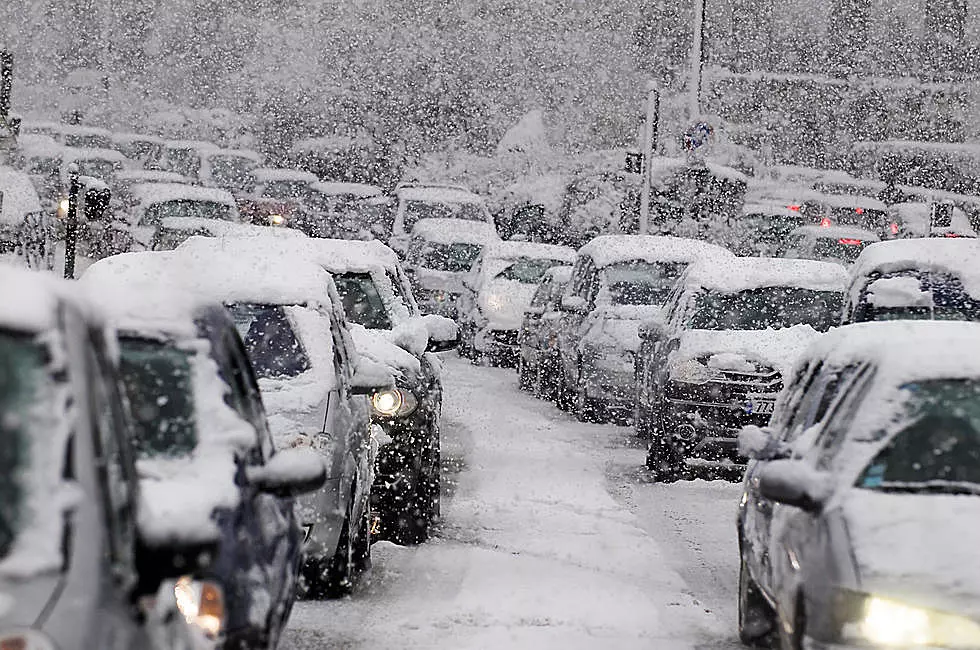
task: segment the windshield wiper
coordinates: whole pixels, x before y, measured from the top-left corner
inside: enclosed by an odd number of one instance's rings
[[[980,484],[964,481],[931,480],[922,482],[884,482],[879,485],[875,489],[885,492],[898,493],[924,493],[970,495],[980,496]]]

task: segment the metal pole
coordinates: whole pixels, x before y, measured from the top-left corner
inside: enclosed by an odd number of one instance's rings
[[[692,84],[691,109],[693,118],[701,113],[704,59],[705,52],[704,45],[706,14],[706,0],[695,0],[695,22],[693,34],[693,44],[691,52],[691,66]]]
[[[638,228],[639,234],[649,234],[649,223],[652,157],[658,150],[660,99],[659,89],[654,82],[649,82],[648,87],[648,94],[646,106],[646,117],[643,132],[643,140],[641,148],[642,159],[641,163],[642,183],[639,221]]]
[[[74,279],[75,256],[78,224],[77,218],[79,188],[79,170],[77,164],[71,163],[68,169],[69,182],[68,209],[65,217],[66,221],[65,228],[65,241],[66,249],[64,278],[69,279]]]

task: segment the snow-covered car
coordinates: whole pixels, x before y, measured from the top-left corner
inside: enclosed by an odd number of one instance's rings
[[[980,390],[980,357],[966,352],[980,349],[980,324],[943,322],[850,324],[822,337],[803,355],[780,398],[770,428],[742,430],[739,445],[754,459],[745,474],[737,528],[741,559],[738,630],[743,641],[755,645],[773,640],[787,648],[980,648],[980,621],[975,606],[980,594],[980,579],[974,569],[974,527],[980,512],[980,420],[976,407]]]
[[[216,148],[202,150],[200,156],[201,164],[197,174],[198,180],[206,186],[224,190],[236,195],[253,193],[255,180],[251,172],[263,163],[264,157],[256,151],[240,149],[226,149]]]
[[[121,647],[175,650],[181,646],[160,645],[136,604],[187,573],[206,568],[205,553],[213,552],[213,541],[204,539],[154,547],[142,534],[143,507],[131,443],[131,421],[121,387],[111,334],[99,313],[80,297],[77,286],[62,284],[41,273],[0,267],[0,300],[5,306],[0,315],[0,445],[0,491],[4,495],[0,516],[0,593],[5,594],[0,612],[0,645],[12,648],[53,648],[87,650]],[[183,625],[182,616],[172,620]]]
[[[977,238],[977,232],[972,226],[969,218],[965,212],[959,208],[952,205],[949,206],[949,224],[934,224],[931,215],[934,204],[911,202],[894,204],[889,207],[889,214],[892,220],[892,233],[896,236],[906,238],[933,237],[944,237],[955,238],[960,237]]]
[[[460,295],[457,321],[460,329],[460,353],[470,357],[475,362],[486,361],[493,365],[516,365],[519,354],[518,336],[524,313],[546,271],[554,266],[570,266],[575,258],[575,251],[569,247],[547,244],[509,241],[491,243],[485,246],[463,279],[465,291]]]
[[[131,186],[129,191],[135,205],[125,214],[136,246],[146,250],[152,249],[158,229],[167,221],[171,228],[177,228],[185,219],[190,229],[198,227],[200,220],[214,220],[236,224],[240,224],[240,216],[234,197],[224,190],[183,184],[163,183],[145,183]]]
[[[496,229],[493,219],[482,197],[460,186],[403,183],[396,187],[394,194],[397,202],[389,244],[401,256],[407,252],[411,234],[417,222],[426,219],[458,219],[485,223]]]
[[[680,278],[667,303],[663,320],[648,322],[641,332],[644,342],[637,358],[636,425],[638,435],[651,438],[646,464],[658,480],[673,481],[698,469],[725,470],[744,461],[737,453],[736,433],[744,424],[766,425],[773,412],[775,400],[798,355],[821,333],[838,324],[848,278],[846,270],[838,264],[805,260],[748,257],[692,265]]]
[[[559,369],[558,336],[561,313],[560,302],[570,280],[572,269],[568,265],[550,268],[545,274],[525,312],[519,335],[518,382],[519,387],[545,399],[553,399],[557,384],[555,380]]]
[[[436,314],[455,319],[458,315],[458,301],[465,289],[463,282],[473,263],[487,244],[500,241],[495,228],[487,223],[457,219],[421,219],[413,227],[405,265],[412,281],[416,296],[424,313]]]
[[[305,203],[307,209],[299,220],[296,226],[312,237],[344,239],[388,239],[391,233],[389,210],[389,200],[378,186],[362,183],[334,182],[316,182],[311,185],[311,192]]]
[[[169,140],[164,142],[164,147],[160,161],[160,166],[162,170],[170,171],[195,180],[203,180],[200,175],[202,168],[202,158],[205,153],[219,148],[211,142],[190,140]]]
[[[877,320],[959,320],[980,321],[980,242],[974,239],[923,238],[875,243],[867,247],[858,258],[853,267],[842,319],[844,324]]]
[[[131,163],[122,154],[112,149],[78,148],[67,148],[62,156],[59,171],[62,188],[68,188],[69,170],[69,165],[74,164],[78,166],[78,170],[80,175],[96,178],[110,186],[114,185],[116,181],[116,174],[126,168]]]
[[[10,168],[0,166],[0,260],[37,269],[51,269],[54,264],[54,232],[53,215],[43,210],[41,202],[29,176]]]
[[[253,193],[257,196],[264,198],[286,201],[295,201],[302,202],[308,200],[311,189],[311,185],[319,180],[317,176],[309,172],[295,169],[259,167],[250,171],[254,181]]]
[[[814,260],[847,264],[852,264],[867,246],[881,240],[878,235],[868,230],[851,226],[816,225],[798,227],[789,233],[782,257]]]
[[[560,363],[558,368],[556,402],[561,409],[573,410],[581,420],[600,420],[632,411],[634,407],[634,361],[641,342],[638,333],[641,322],[658,316],[671,288],[689,264],[706,259],[723,261],[735,257],[730,251],[706,242],[667,236],[637,235],[605,235],[597,237],[580,249],[576,255],[572,278],[560,304],[562,314],[559,325],[558,351]]]
[[[131,188],[136,185],[156,183],[175,184],[182,184],[186,185],[195,184],[192,180],[177,173],[158,170],[130,169],[116,172],[115,184],[111,188],[113,201],[124,207],[131,207],[139,202],[131,193]]]
[[[384,366],[359,356],[348,329],[340,297],[328,272],[306,259],[280,256],[274,245],[254,247],[248,256],[218,240],[192,237],[176,251],[189,290],[225,304],[233,314],[259,382],[277,449],[309,445],[322,454],[327,465],[327,484],[316,494],[299,498],[300,518],[306,534],[303,574],[308,595],[333,597],[351,592],[356,576],[370,561],[370,500],[375,452],[370,429],[370,396],[393,386],[395,380]]]
[[[269,241],[276,240],[286,240],[307,239],[306,235],[297,230],[284,228],[274,228],[249,224],[237,223],[215,219],[186,217],[168,217],[163,219],[154,232],[149,249],[156,251],[172,250],[192,237],[201,237],[218,238],[223,240],[257,238]]]
[[[144,168],[148,170],[156,168],[159,164],[164,152],[164,140],[158,137],[144,134],[130,133],[119,133],[115,132],[110,134],[111,146],[129,159],[140,164]]]
[[[734,227],[733,240],[730,246],[732,251],[741,256],[759,256],[782,257],[785,252],[789,235],[793,230],[806,224],[807,220],[800,212],[799,205],[793,209],[778,202],[758,202],[744,205],[740,218]]]
[[[221,586],[222,609],[208,613],[215,619],[201,622],[205,634],[229,647],[274,647],[296,597],[304,536],[296,516],[293,497],[319,489],[327,476],[321,456],[310,448],[275,449],[256,379],[231,315],[219,304],[199,299],[181,283],[174,254],[144,252],[112,256],[88,268],[81,282],[117,327],[123,385],[134,415],[139,477],[144,494],[143,533],[160,545],[183,539],[216,538],[218,547],[211,567],[190,578]]]
[[[890,219],[887,206],[877,198],[848,195],[818,194],[808,196],[803,202],[800,208],[801,213],[807,218],[810,224],[816,224],[838,226],[848,226],[870,231],[880,236],[885,236],[889,230]]]

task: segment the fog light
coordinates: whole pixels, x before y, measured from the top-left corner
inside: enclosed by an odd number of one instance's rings
[[[177,581],[174,588],[174,593],[178,609],[185,618],[188,624],[196,626],[205,633],[208,638],[215,639],[220,633],[223,627],[225,616],[225,609],[221,587],[212,581],[198,581],[185,576]]]
[[[271,214],[269,217],[269,221],[271,225],[276,226],[281,226],[285,221],[285,217],[281,214]]]

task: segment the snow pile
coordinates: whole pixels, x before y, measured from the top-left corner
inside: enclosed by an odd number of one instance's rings
[[[841,265],[836,263],[799,259],[748,257],[737,257],[694,264],[688,269],[685,281],[689,286],[697,286],[726,293],[730,293],[766,287],[789,287],[819,291],[844,291],[848,285],[849,277],[847,270]]]
[[[868,285],[867,294],[868,303],[878,308],[926,307],[932,305],[932,293],[928,291],[921,291],[919,278],[905,276],[879,279],[874,281]]]
[[[600,235],[579,249],[579,256],[589,256],[599,268],[620,262],[634,261],[691,263],[704,258],[733,258],[734,254],[719,246],[696,240],[667,236],[641,235]]]
[[[4,328],[40,332],[53,327],[56,321],[56,312],[59,299],[65,299],[67,295],[67,286],[58,281],[53,274],[35,272],[17,268],[0,265],[0,304],[17,307],[0,310],[0,323]]]
[[[523,116],[515,125],[508,129],[497,145],[496,152],[498,156],[509,154],[525,154],[529,155],[540,154],[547,155],[552,151],[548,141],[544,121],[543,112],[539,110],[532,110]]]
[[[751,373],[756,371],[756,365],[747,359],[743,354],[734,352],[715,353],[709,357],[706,364],[710,368],[725,371],[729,371],[745,373]]]

